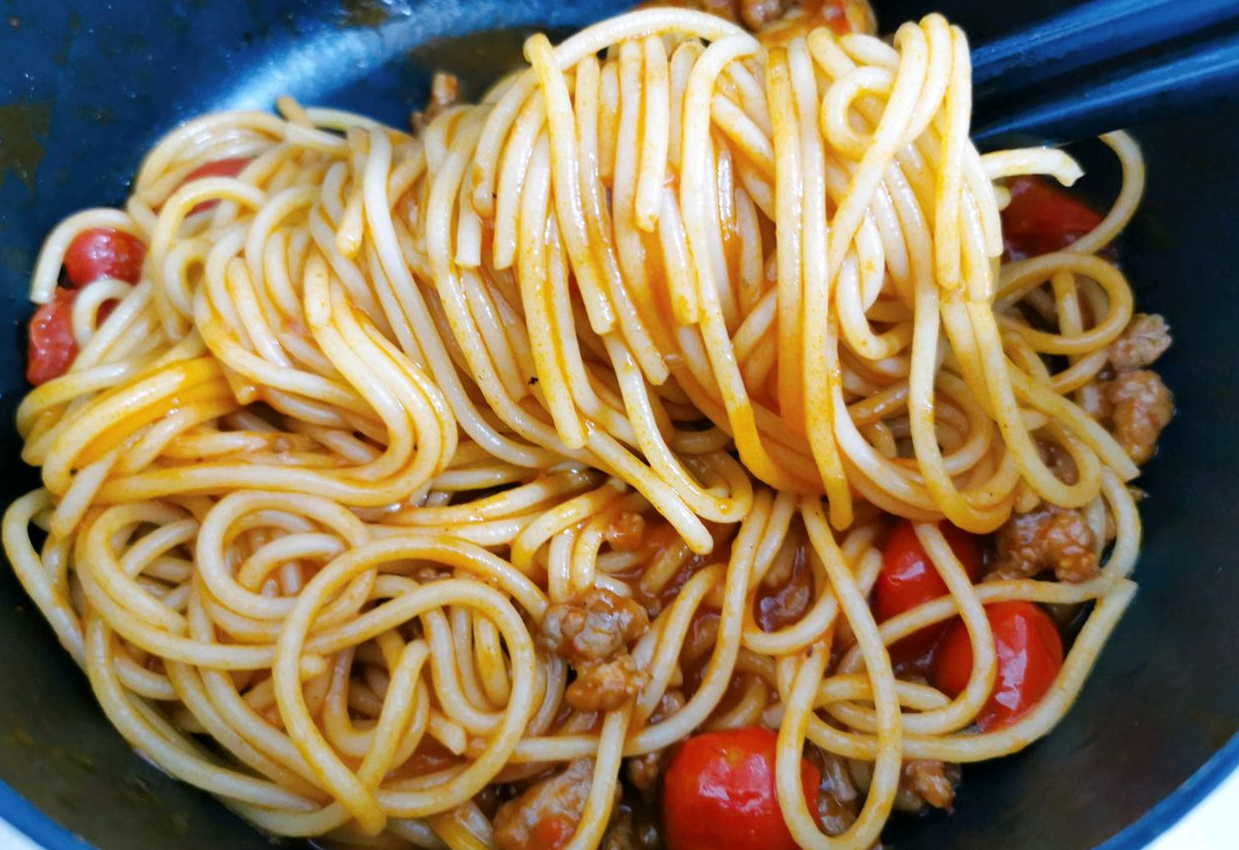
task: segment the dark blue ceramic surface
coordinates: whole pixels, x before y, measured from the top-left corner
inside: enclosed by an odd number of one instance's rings
[[[1239,160],[1235,155],[1239,108],[1226,104],[1209,112],[1134,128],[1149,156],[1151,172],[1146,206],[1124,240],[1123,260],[1144,309],[1166,313],[1178,336],[1163,370],[1178,399],[1179,415],[1144,477],[1146,544],[1137,575],[1142,589],[1071,714],[1053,735],[1010,760],[967,767],[955,815],[898,821],[886,837],[907,850],[1135,849],[1164,830],[1239,764],[1239,570],[1239,310],[1235,298],[1239,253]],[[620,9],[626,3],[579,0],[329,0],[322,2],[0,0],[0,473],[5,501],[33,486],[35,474],[21,465],[11,415],[25,388],[22,377],[27,278],[42,235],[63,216],[82,207],[120,203],[142,153],[175,123],[202,111],[239,106],[266,108],[284,91],[308,102],[344,106],[398,124],[425,96],[431,68],[461,71],[472,91],[518,60],[520,40],[530,27],[572,28]],[[164,776],[133,755],[97,709],[84,678],[64,654],[6,569],[0,572],[0,814],[49,850],[96,846],[102,850],[257,850],[271,845],[209,798]],[[968,29],[975,42],[995,37],[1066,4],[1023,0],[878,0],[879,17],[887,27],[937,6]],[[1079,151],[1093,170],[1082,187],[1104,199],[1115,181],[1101,152],[1084,145]]]

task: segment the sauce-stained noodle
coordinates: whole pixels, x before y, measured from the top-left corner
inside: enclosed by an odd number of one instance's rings
[[[724,20],[680,9],[649,9],[601,22],[555,47],[538,34],[525,47],[528,64],[474,105],[450,106],[415,137],[351,114],[281,102],[282,117],[249,112],[208,115],[173,131],[148,154],[124,210],[90,210],[70,217],[48,237],[32,283],[35,302],[50,301],[68,244],[89,227],[128,232],[149,246],[139,284],[92,287],[71,314],[79,352],[70,372],[33,390],[19,409],[25,461],[42,468],[43,487],[8,508],[3,544],[21,580],[89,679],[108,717],[135,748],[172,775],[212,792],[259,827],[280,835],[460,848],[490,845],[492,824],[474,799],[490,784],[518,781],[558,764],[591,757],[593,782],[570,848],[597,847],[614,809],[622,759],[669,748],[703,726],[778,725],[778,795],[793,837],[804,847],[869,848],[890,816],[905,759],[970,762],[1014,752],[1045,733],[1065,714],[1127,602],[1141,527],[1127,483],[1138,471],[1115,438],[1076,403],[1132,317],[1132,294],[1121,272],[1099,253],[1131,218],[1144,181],[1139,151],[1122,133],[1106,138],[1124,165],[1125,189],[1104,223],[1065,251],[1001,265],[1003,178],[1044,173],[1070,185],[1081,172],[1065,153],[1045,148],[979,155],[969,140],[971,72],[965,35],[936,14],[899,28],[892,43],[824,27],[768,45]],[[1104,570],[1081,584],[1021,579],[972,584],[934,521],[985,534],[1041,502],[1085,510],[1099,541],[1116,532]],[[653,620],[630,650],[639,689],[618,707],[586,712],[565,701],[571,667],[536,641],[547,608],[595,587],[645,603]],[[997,659],[983,604],[1012,599],[1095,605],[1046,698],[1006,729],[969,730],[993,685]],[[951,593],[879,625],[869,610],[885,513],[907,517]],[[895,678],[885,645],[959,614],[977,660],[959,696]],[[862,811],[844,835],[824,836],[798,788],[804,742],[873,767]],[[801,617],[768,631],[754,621],[754,601],[768,572],[795,557],[807,563],[813,596]],[[715,640],[691,676],[683,652],[704,612],[716,612]],[[239,175],[184,179],[205,162],[247,159]],[[1046,463],[1046,446],[1074,462],[1070,482]],[[662,697],[682,685],[689,697],[667,714]]]

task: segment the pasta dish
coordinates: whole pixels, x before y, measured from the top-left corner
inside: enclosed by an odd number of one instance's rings
[[[1123,132],[1103,137],[1122,167],[1122,189],[1104,214],[1065,190],[1083,174],[1068,152],[1049,147],[980,153],[970,140],[971,68],[965,33],[935,13],[881,38],[864,2],[744,2],[647,6],[582,30],[556,46],[540,34],[525,43],[526,65],[469,102],[449,75],[436,76],[431,103],[404,129],[282,98],[277,111],[209,114],[178,126],[146,154],[123,206],[77,212],[48,235],[31,280],[30,391],[17,413],[25,462],[41,468],[42,486],[7,508],[2,541],[16,574],[90,682],[109,721],[145,759],[216,796],[262,831],[331,847],[534,848],[874,848],[893,813],[951,807],[962,765],[1018,752],[1066,715],[1132,595],[1141,528],[1134,481],[1174,411],[1170,393],[1150,366],[1171,342],[1162,317],[1137,313],[1113,244],[1139,205],[1145,172],[1138,145]]]

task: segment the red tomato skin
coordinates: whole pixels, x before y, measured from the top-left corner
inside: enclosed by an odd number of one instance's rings
[[[235,177],[253,160],[249,158],[227,158],[206,163],[190,172],[183,181],[181,185],[200,179],[214,176]],[[198,204],[190,211],[191,215],[211,209],[218,204],[218,200],[209,200]]]
[[[1071,193],[1040,177],[1015,177],[1006,185],[1011,194],[1011,202],[1002,213],[1004,242],[1009,260],[1015,260],[1062,250],[1095,228],[1102,220],[1102,216],[1078,199]]]
[[[931,600],[949,594],[948,588],[918,540],[912,523],[904,518],[892,529],[883,548],[883,565],[874,588],[874,606],[877,619],[882,622]],[[975,536],[945,521],[938,524],[939,528],[971,580],[975,581],[980,573],[982,557],[980,544]],[[927,654],[946,628],[945,623],[922,629],[897,642],[890,650],[897,660],[912,661]]]
[[[778,805],[775,771],[776,733],[759,726],[701,734],[688,739],[673,756],[664,778],[663,805],[665,832],[668,850],[797,850]],[[801,782],[811,812],[816,812],[816,796],[821,777],[818,768],[802,759]]]
[[[1062,666],[1063,652],[1061,637],[1049,616],[1033,602],[1018,600],[988,604],[985,610],[996,642],[998,670],[994,689],[975,721],[981,731],[994,731],[1008,726],[1038,702],[1050,688]],[[966,687],[972,668],[972,652],[967,630],[962,620],[955,620],[936,647],[931,677],[933,685],[954,698]]]
[[[70,367],[78,352],[78,347],[72,329],[72,307],[78,291],[61,287],[57,289],[52,301],[40,307],[30,321],[28,350],[27,379],[33,385],[40,385],[64,374]]]
[[[68,279],[76,287],[82,287],[100,278],[109,277],[135,284],[140,278],[146,247],[139,239],[130,234],[110,228],[93,228],[80,232],[70,244],[63,261]]]

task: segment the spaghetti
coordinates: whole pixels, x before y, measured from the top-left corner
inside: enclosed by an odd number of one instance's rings
[[[83,288],[71,305],[72,368],[30,392],[17,414],[27,462],[42,468],[43,487],[12,504],[3,521],[4,548],[22,582],[88,677],[109,719],[135,748],[172,775],[205,789],[267,832],[380,845],[491,847],[497,835],[479,794],[588,758],[588,784],[563,847],[598,847],[616,809],[622,761],[664,751],[703,728],[777,726],[777,797],[792,838],[802,847],[869,848],[892,813],[906,759],[972,762],[1018,751],[1063,718],[1128,601],[1141,526],[1127,485],[1138,469],[1118,439],[1083,406],[1134,312],[1124,275],[1100,253],[1132,217],[1144,182],[1139,150],[1123,133],[1105,137],[1123,164],[1124,188],[1108,216],[1066,250],[1000,264],[1008,177],[1042,173],[1070,185],[1081,171],[1064,152],[1044,148],[979,155],[968,139],[971,73],[965,35],[936,14],[898,28],[892,43],[821,27],[764,41],[717,17],[656,7],[595,24],[556,47],[539,34],[525,44],[529,67],[501,82],[476,105],[451,105],[414,136],[355,115],[280,101],[281,117],[249,112],[208,115],[179,127],[147,154],[125,209],[79,212],[48,236],[31,284],[35,303],[53,303],[64,256],[81,233],[104,227],[148,246],[136,285],[110,277]],[[985,605],[1013,600],[1094,606],[1046,696],[1007,727],[982,733],[970,727],[991,693],[999,661]],[[1015,577],[975,585],[935,522],[984,535],[1042,503],[1082,512],[1106,566],[1077,584]],[[888,513],[907,519],[949,593],[878,624],[869,608]],[[597,664],[548,650],[544,634],[558,607],[599,592],[641,608],[626,643]],[[805,745],[873,767],[862,810],[843,834],[827,837],[798,789]],[[976,660],[958,696],[896,676],[887,647],[958,615]],[[796,562],[811,594],[796,618],[770,627],[754,619],[755,600]],[[575,685],[619,670],[623,692],[570,696]]]

